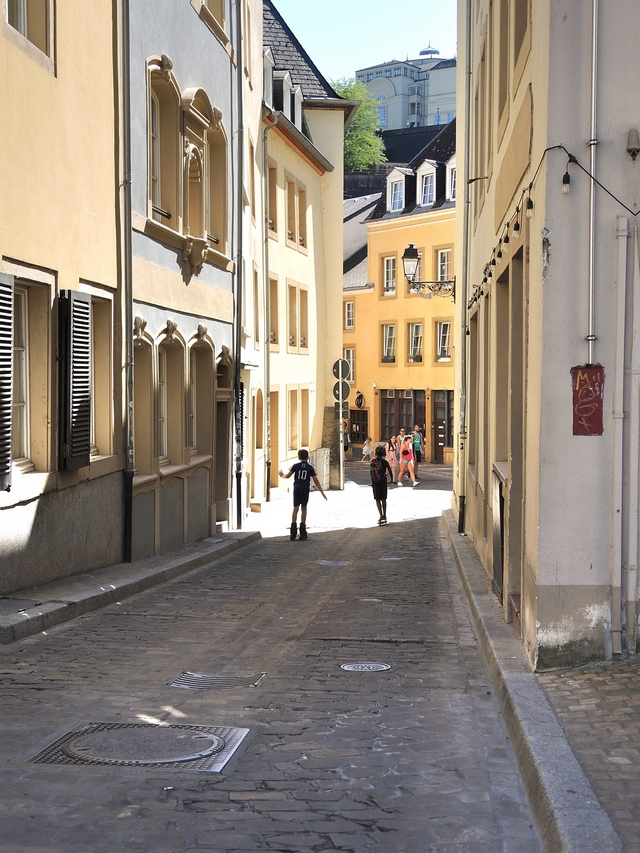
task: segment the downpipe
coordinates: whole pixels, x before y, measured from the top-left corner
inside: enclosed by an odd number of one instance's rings
[[[236,0],[236,17],[237,65],[236,74],[238,131],[237,136],[238,152],[237,156],[238,192],[236,214],[237,218],[236,285],[234,360],[234,419],[236,506],[236,529],[242,529],[243,516],[242,499],[243,425],[244,412],[243,401],[243,389],[241,381],[241,330],[243,299],[243,209],[242,198],[244,175],[243,63],[242,26],[242,3]]]

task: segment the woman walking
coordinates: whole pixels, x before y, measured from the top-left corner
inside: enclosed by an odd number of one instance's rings
[[[400,450],[400,464],[397,485],[401,487],[404,474],[408,472],[414,487],[418,485],[415,477],[414,468],[413,440],[411,435],[407,435],[403,441]]]
[[[395,435],[392,435],[385,445],[386,458],[391,469],[392,475],[392,483],[397,483],[398,479],[399,453],[399,448]]]

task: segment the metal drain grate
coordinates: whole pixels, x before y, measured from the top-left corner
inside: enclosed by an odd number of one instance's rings
[[[238,677],[187,672],[183,672],[180,676],[170,683],[170,686],[188,689],[226,689],[252,687],[257,686],[267,673],[263,672],[258,675]]]
[[[76,765],[92,765],[138,767],[159,766],[206,772],[220,772],[241,744],[249,729],[219,726],[177,725],[162,726],[137,723],[88,723],[65,734],[31,759],[34,763]]]
[[[388,670],[392,667],[386,663],[366,662],[356,662],[340,665],[343,670],[354,672],[378,672]]]

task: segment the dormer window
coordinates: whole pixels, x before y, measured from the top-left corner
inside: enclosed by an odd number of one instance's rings
[[[401,211],[404,205],[404,191],[403,181],[396,181],[391,183],[390,192],[391,199],[390,208],[392,212]]]
[[[265,105],[271,109],[273,106],[273,71],[275,62],[270,48],[266,48],[263,52],[263,100]]]
[[[297,87],[291,91],[291,112],[290,119],[295,126],[300,130],[302,130],[302,105],[303,99],[301,87]]]
[[[435,201],[435,172],[431,172],[426,174],[422,175],[421,182],[421,206],[432,206]]]
[[[457,180],[456,159],[454,155],[447,164],[446,181],[446,195],[447,201],[455,201],[456,197],[456,184]]]

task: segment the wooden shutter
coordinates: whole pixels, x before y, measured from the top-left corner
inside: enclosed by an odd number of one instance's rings
[[[60,470],[75,470],[90,464],[91,415],[91,298],[88,294],[67,290],[60,292],[59,303],[60,367],[60,433],[59,464]]]
[[[0,273],[0,490],[9,491],[11,486],[12,428],[12,393],[13,357],[13,277]]]

